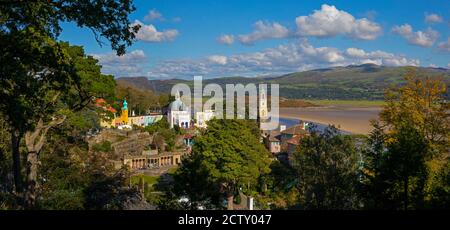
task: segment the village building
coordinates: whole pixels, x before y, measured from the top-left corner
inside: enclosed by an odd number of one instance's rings
[[[170,125],[170,128],[172,128],[176,125],[182,128],[188,129],[191,125],[191,116],[190,107],[187,105],[181,100],[179,92],[177,92],[175,96],[175,101],[171,102],[169,106],[169,108],[167,112],[167,119]]]
[[[274,132],[272,133],[271,133],[265,138],[264,139],[264,143],[267,149],[273,154],[277,154],[281,152],[281,142],[279,138],[279,133],[278,135]]]
[[[300,124],[295,125],[286,129],[287,128],[283,125],[280,126],[279,130],[274,130],[268,131],[266,135],[263,137],[263,141],[266,147],[272,154],[286,153],[291,156],[296,150],[299,145],[302,138],[309,135],[306,124],[300,120]]]
[[[195,117],[195,126],[201,128],[207,128],[207,126],[206,122],[210,120],[214,117],[214,111],[212,110],[205,110],[201,112],[196,112]]]
[[[134,131],[126,131],[114,129],[110,129],[108,130],[104,130],[97,135],[89,139],[90,148],[96,144],[99,144],[107,141],[111,143],[112,153],[109,158],[110,161],[115,168],[119,169],[125,166],[132,170],[146,170],[150,172],[156,171],[157,172],[163,172],[168,169],[178,166],[181,162],[181,157],[185,154],[189,153],[189,148],[187,147],[172,151],[158,151],[153,142],[153,136],[146,132]]]
[[[96,106],[104,109],[113,113],[113,119],[106,117],[100,121],[101,127],[106,128],[130,129],[132,129],[133,125],[144,127],[148,126],[162,119],[164,117],[160,114],[155,114],[140,116],[135,116],[133,111],[133,116],[129,116],[128,104],[126,98],[123,102],[123,106],[121,109],[120,117],[116,117],[117,111],[113,108],[111,106],[107,106],[105,100],[101,98],[96,100]]]

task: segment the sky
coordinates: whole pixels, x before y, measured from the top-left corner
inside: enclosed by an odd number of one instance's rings
[[[78,28],[74,23],[64,23],[61,39],[75,45],[82,45],[87,53],[97,58],[102,66],[102,72],[117,77],[145,76],[151,79],[164,79],[179,78],[190,79],[197,74],[207,78],[237,76],[253,77],[258,76],[275,76],[293,72],[337,66],[357,65],[367,63],[389,66],[417,66],[450,68],[450,0],[403,1],[393,0],[361,1],[344,1],[254,0],[134,0],[136,11],[130,15],[130,22],[142,25],[134,43],[123,56],[116,56],[108,45],[98,45],[90,29]]]

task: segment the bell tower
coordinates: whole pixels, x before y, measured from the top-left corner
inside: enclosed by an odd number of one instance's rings
[[[267,95],[264,88],[261,87],[259,91],[259,109],[258,114],[260,122],[261,121],[267,120],[268,118],[267,99]]]

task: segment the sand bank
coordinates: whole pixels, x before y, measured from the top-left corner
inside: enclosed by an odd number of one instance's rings
[[[367,134],[371,131],[370,120],[378,118],[378,115],[381,110],[381,107],[365,107],[343,106],[325,106],[323,107],[292,108],[280,108],[280,117],[284,118],[308,120],[309,121],[325,124],[333,124],[340,127],[342,130],[357,134]]]

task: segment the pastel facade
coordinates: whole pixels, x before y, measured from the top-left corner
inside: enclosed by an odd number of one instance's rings
[[[167,117],[168,121],[170,125],[170,128],[172,128],[176,125],[180,127],[185,129],[190,128],[191,117],[190,108],[183,102],[182,102],[178,91],[175,97],[175,101],[174,101],[170,103],[168,112]]]

